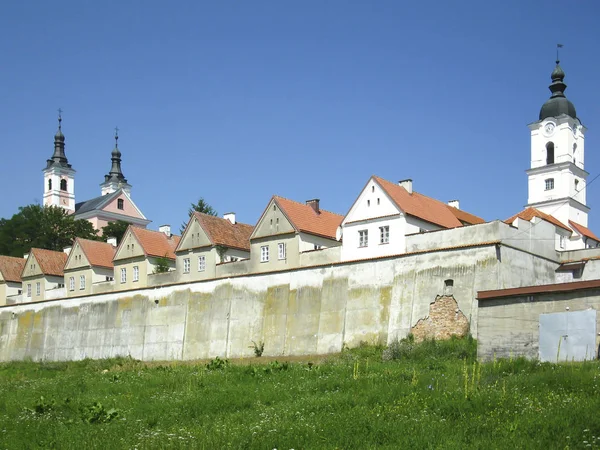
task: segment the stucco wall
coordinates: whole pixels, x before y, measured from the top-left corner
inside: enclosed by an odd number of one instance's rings
[[[470,322],[472,332],[476,333],[477,323],[475,296],[477,291],[502,287],[508,277],[514,277],[514,285],[532,284],[534,275],[526,271],[507,272],[513,266],[532,264],[529,260],[520,260],[532,256],[504,247],[499,252],[494,244],[451,251],[442,251],[366,261],[243,276],[55,301],[0,307],[0,360],[31,358],[52,360],[94,358],[128,355],[145,360],[186,359],[253,356],[251,341],[265,343],[265,355],[291,355],[339,352],[344,343],[353,347],[362,341],[386,343],[405,336],[416,323],[429,315],[430,303],[445,292],[445,280],[453,279],[453,294],[459,309]]]

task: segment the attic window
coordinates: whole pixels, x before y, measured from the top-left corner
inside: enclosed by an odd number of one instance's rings
[[[377,198],[377,205],[380,205],[380,198]]]
[[[372,192],[374,192],[375,188],[373,184],[372,188]]]
[[[60,190],[65,191],[67,191],[67,180],[65,179],[61,179],[60,184]]]
[[[367,206],[370,207],[370,200],[367,200]]]
[[[117,202],[117,207],[119,210],[123,210],[124,208],[124,200],[122,199],[118,199]]]

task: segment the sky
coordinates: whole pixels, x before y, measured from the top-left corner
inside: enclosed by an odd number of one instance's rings
[[[300,202],[319,197],[323,209],[345,215],[371,174],[393,181],[412,178],[414,190],[443,201],[459,199],[461,208],[489,220],[509,218],[527,203],[527,169],[530,163],[529,123],[537,121],[540,107],[550,96],[548,87],[556,56],[556,44],[561,42],[561,65],[566,74],[567,96],[575,105],[579,118],[586,127],[586,168],[589,182],[600,173],[600,99],[599,78],[600,1],[575,2],[506,0],[501,2],[471,1],[249,1],[53,1],[33,1],[0,3],[0,123],[2,163],[0,217],[11,217],[21,206],[42,201],[44,162],[52,155],[58,108],[62,109],[67,158],[76,171],[75,194],[77,203],[100,195],[100,184],[109,170],[114,131],[118,125],[123,172],[132,187],[132,198],[151,222],[149,229],[170,223],[176,231],[186,218],[189,205],[202,197],[221,214],[235,211],[239,222],[255,224],[274,193]],[[600,233],[600,180],[589,185],[590,227]]]

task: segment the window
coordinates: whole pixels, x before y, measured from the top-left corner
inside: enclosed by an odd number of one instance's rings
[[[36,282],[36,296],[40,296],[41,292],[41,284],[40,282]]]
[[[268,262],[269,260],[269,247],[267,246],[261,246],[261,262]]]
[[[50,178],[48,181],[48,189],[49,191],[52,190],[52,181]]]
[[[314,245],[314,250],[318,250],[321,249],[321,245],[315,244]]]
[[[65,179],[61,179],[60,184],[60,190],[63,191],[67,191],[67,180]]]
[[[368,230],[361,230],[357,233],[359,233],[359,247],[367,247],[368,245]]]
[[[380,205],[380,198],[377,198],[377,205]]]
[[[85,288],[85,284],[86,284],[85,280],[85,276],[83,275],[81,275],[80,278],[80,290],[84,290]]]
[[[134,266],[133,269],[133,281],[135,282],[139,281],[139,268],[138,266]]]
[[[107,282],[114,281],[114,277],[110,276],[106,276],[105,279]]]
[[[554,143],[549,141],[546,145],[546,164],[553,164],[554,162]]]
[[[126,281],[126,268],[121,268],[121,272],[120,281],[121,283],[125,283]]]
[[[574,182],[575,190],[578,191],[578,188],[579,180],[575,179]]]
[[[367,200],[367,206],[370,207],[370,200]]]
[[[559,245],[561,249],[564,249],[565,247],[565,236],[561,235],[559,238]]]
[[[373,184],[372,187],[372,192],[374,192],[375,188]]]
[[[389,226],[383,226],[379,228],[380,232],[380,244],[385,244],[389,243]]]
[[[31,297],[31,284],[27,284],[27,297]]]
[[[198,271],[201,272],[205,271],[206,265],[206,261],[205,256],[198,256]]]
[[[75,287],[75,279],[74,277],[70,277],[69,280],[69,289],[70,291],[74,291]]]
[[[184,265],[184,273],[189,273],[190,271],[190,260],[189,258],[185,258],[183,261]]]
[[[278,258],[279,260],[283,260],[286,259],[286,244],[284,243],[279,243],[278,246]]]
[[[545,190],[552,190],[554,187],[554,179],[552,178],[545,180]]]
[[[124,200],[122,199],[118,199],[117,202],[117,207],[119,210],[123,210],[124,208]]]

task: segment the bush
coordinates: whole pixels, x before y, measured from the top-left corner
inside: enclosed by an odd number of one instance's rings
[[[409,334],[406,338],[394,341],[383,351],[382,358],[384,361],[397,360],[432,360],[441,359],[445,360],[454,359],[460,359],[475,360],[477,355],[477,349],[476,340],[469,336],[462,338],[453,336],[451,339],[442,341],[438,340],[425,340],[416,344],[413,334]]]

